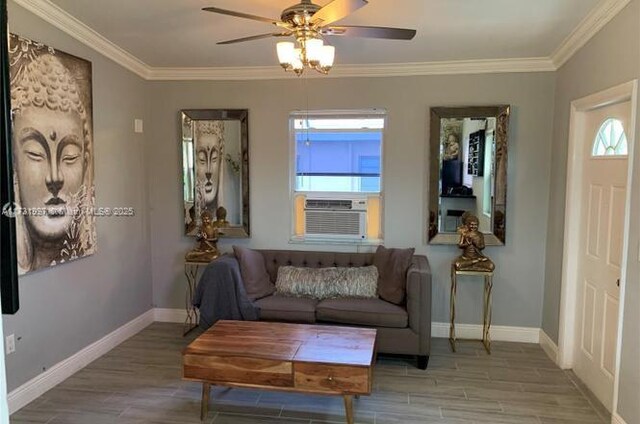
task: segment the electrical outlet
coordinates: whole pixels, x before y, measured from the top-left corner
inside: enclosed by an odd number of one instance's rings
[[[16,347],[15,346],[15,338],[14,334],[12,334],[6,337],[5,346],[6,354],[8,355],[14,352],[15,352]]]
[[[143,133],[143,120],[141,119],[135,119],[134,122],[134,132],[137,133]]]

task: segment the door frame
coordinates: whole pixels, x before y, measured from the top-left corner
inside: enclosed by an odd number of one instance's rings
[[[583,209],[582,180],[583,164],[586,147],[583,141],[582,124],[587,112],[610,105],[631,100],[631,115],[627,136],[629,147],[626,200],[622,258],[622,271],[620,287],[620,299],[616,361],[614,378],[613,411],[617,402],[623,313],[629,244],[631,180],[633,173],[637,105],[638,79],[628,82],[571,102],[571,111],[569,132],[567,180],[566,189],[565,218],[563,257],[558,349],[558,365],[565,370],[573,368],[575,360],[574,353],[577,330],[575,325],[577,309],[576,295],[579,285],[577,280],[580,248],[580,219]]]

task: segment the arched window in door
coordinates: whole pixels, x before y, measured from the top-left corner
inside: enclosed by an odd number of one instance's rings
[[[607,156],[628,156],[628,145],[627,138],[625,134],[622,122],[618,119],[610,118],[605,120],[598,131],[593,144],[592,156],[596,157]]]

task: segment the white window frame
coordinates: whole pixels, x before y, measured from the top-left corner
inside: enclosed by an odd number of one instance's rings
[[[388,122],[387,110],[382,108],[365,109],[323,110],[308,111],[304,110],[295,110],[289,114],[289,166],[290,176],[289,180],[290,230],[290,243],[311,244],[337,244],[360,245],[379,245],[383,243],[384,231],[384,183],[385,141]],[[295,119],[306,119],[314,117],[343,119],[350,116],[366,119],[383,119],[383,124],[380,151],[381,155],[380,172],[380,192],[347,192],[313,191],[296,191],[296,184],[297,156],[295,130]],[[339,237],[307,238],[295,235],[295,197],[300,194],[339,199],[347,199],[372,196],[378,195],[380,202],[380,239],[346,240]]]
[[[613,117],[608,117],[602,121],[597,130],[595,139],[593,140],[590,151],[590,155],[591,159],[599,160],[606,159],[627,159],[629,156],[629,140],[627,137],[627,130],[624,126],[624,123],[617,118]],[[625,140],[627,147],[627,154],[615,154],[611,155],[609,154],[599,155],[594,153],[595,144],[598,142],[598,138],[606,123],[610,121],[620,123],[623,131],[623,136]],[[609,147],[605,146],[605,150]]]

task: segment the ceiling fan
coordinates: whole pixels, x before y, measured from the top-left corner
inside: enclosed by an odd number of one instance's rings
[[[294,37],[300,46],[296,46],[291,42],[280,42],[277,47],[278,57],[281,65],[287,70],[292,70],[298,75],[302,75],[305,65],[325,74],[332,68],[335,55],[335,47],[328,45],[324,45],[324,36],[340,36],[403,40],[412,40],[416,34],[417,30],[398,28],[363,26],[331,25],[368,4],[368,0],[334,0],[324,6],[320,6],[308,0],[301,0],[301,2],[288,8],[283,11],[279,20],[213,7],[202,8],[206,11],[268,23],[280,28],[279,32],[268,33],[219,42],[216,44],[223,45],[232,44],[273,37]]]

